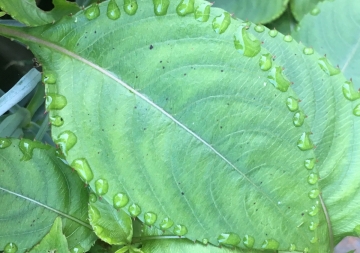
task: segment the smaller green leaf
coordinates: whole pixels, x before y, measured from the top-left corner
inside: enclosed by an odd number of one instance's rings
[[[310,13],[314,10],[319,2],[324,0],[304,0],[300,1],[296,0],[291,0],[290,3],[290,7],[292,12],[294,16],[297,21],[301,21],[305,14]]]
[[[50,11],[44,11],[38,8],[36,4],[35,0],[0,0],[0,8],[10,14],[13,19],[17,20],[22,23],[29,26],[36,26],[43,25],[55,22],[61,18],[66,15],[74,14],[80,10],[76,3],[72,3],[65,0],[53,0],[54,9]]]
[[[60,217],[57,217],[55,220],[53,225],[48,234],[43,238],[39,244],[35,246],[31,251],[30,249],[30,253],[42,253],[46,252],[50,253],[63,252],[69,252],[68,248],[68,244],[66,238],[62,232],[62,222]]]
[[[6,16],[6,13],[1,11],[0,12],[0,17],[4,16],[5,14]]]
[[[104,241],[110,244],[124,245],[130,243],[132,238],[133,232],[132,222],[130,216],[122,210],[116,210],[103,199],[97,199],[92,192],[90,196],[89,211],[89,220],[97,236]]]

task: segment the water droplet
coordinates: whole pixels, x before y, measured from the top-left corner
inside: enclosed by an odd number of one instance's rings
[[[137,204],[133,204],[129,206],[128,209],[129,212],[132,217],[136,217],[141,213],[141,209]]]
[[[353,110],[353,114],[356,116],[360,116],[360,104],[358,104],[358,106],[357,104]]]
[[[64,121],[62,117],[58,116],[49,116],[49,119],[52,126],[60,127],[61,126],[64,124]]]
[[[100,235],[104,230],[105,229],[101,226],[97,225],[92,227],[94,228],[93,229],[96,235]]]
[[[243,21],[241,24],[241,26],[245,28],[247,30],[251,27],[252,23],[249,21]]]
[[[272,58],[271,54],[267,53],[268,54],[262,54],[260,58],[259,65],[261,69],[262,70],[266,71],[270,69],[272,66]]]
[[[262,245],[262,248],[265,249],[277,250],[279,246],[279,242],[273,239],[268,239],[264,241]]]
[[[291,96],[287,98],[286,103],[287,108],[292,112],[297,111],[298,109],[298,100],[295,98]]]
[[[97,181],[96,179],[95,186],[95,190],[97,194],[101,196],[107,193],[108,192],[109,184],[108,186],[108,181],[104,179],[98,179]]]
[[[295,251],[296,249],[296,245],[294,244],[290,244],[289,251]]]
[[[309,227],[310,230],[312,231],[316,230],[319,224],[319,223],[311,221]]]
[[[112,20],[116,20],[116,19],[120,18],[121,14],[120,10],[118,6],[115,1],[116,0],[110,0],[107,7],[107,17]]]
[[[220,15],[214,18],[213,23],[212,21],[212,26],[215,32],[219,34],[220,34],[224,33],[229,26],[231,22],[231,17],[229,13],[227,12],[225,12]]]
[[[319,65],[324,72],[330,76],[332,76],[340,73],[340,69],[337,68],[331,65],[327,58],[323,57],[319,59],[318,62]]]
[[[248,32],[247,31],[245,27],[240,26],[238,30],[234,35],[234,43],[236,50],[242,54],[243,55],[249,57],[253,57],[257,55],[260,51],[261,49],[260,42],[255,36]]]
[[[163,231],[164,230],[168,229],[173,226],[173,224],[174,224],[172,220],[168,218],[164,218],[160,224],[160,227]]]
[[[12,143],[10,139],[2,138],[0,138],[0,149],[3,149],[9,147],[11,144]]]
[[[283,71],[281,67],[279,66],[271,69],[270,73],[267,78],[274,86],[277,89],[283,92],[286,92],[291,84],[289,80],[286,79],[282,72]]]
[[[263,25],[256,25],[254,28],[255,31],[259,33],[265,32],[264,31],[265,29]]]
[[[134,15],[136,12],[138,8],[138,5],[136,0],[124,0],[124,6],[123,6],[125,13],[127,13],[129,15]]]
[[[113,200],[113,204],[114,208],[118,209],[126,206],[129,201],[128,196],[124,193],[119,193],[115,195],[114,194]]]
[[[217,239],[219,243],[219,244],[223,245],[227,245],[236,246],[240,243],[241,239],[237,234],[233,233],[223,233],[219,235]]]
[[[173,229],[174,234],[179,236],[183,236],[188,232],[186,227],[182,225],[175,225],[174,230]]]
[[[154,7],[154,11],[155,15],[159,16],[163,16],[167,14],[167,12],[170,2],[169,0],[153,0]]]
[[[293,39],[291,35],[287,35],[285,36],[284,36],[283,40],[286,42],[291,42]]]
[[[16,244],[12,243],[8,243],[8,245],[7,243],[4,249],[4,253],[13,253],[17,252],[18,248]]]
[[[360,236],[360,225],[359,225],[355,226],[355,228],[353,230],[354,233],[358,236]]]
[[[85,253],[85,249],[83,248],[79,245],[75,246],[71,251],[70,249],[70,253]]]
[[[54,72],[50,71],[44,71],[42,75],[42,82],[46,84],[55,84],[56,82],[56,74]]]
[[[66,106],[67,102],[66,98],[64,96],[52,93],[48,93],[46,96],[45,103],[45,107],[47,111],[54,110],[60,110],[64,108]]]
[[[195,19],[198,21],[203,22],[207,22],[210,16],[210,12],[211,8],[210,7],[210,3],[208,2],[202,2],[197,8],[196,6],[195,15]]]
[[[314,168],[316,161],[316,159],[314,158],[308,158],[310,159],[306,159],[304,163],[306,169],[311,170]]]
[[[355,89],[353,84],[352,81],[347,81],[343,84],[342,89],[343,93],[346,99],[352,101],[356,100],[360,98],[360,92],[356,90]]]
[[[208,244],[208,239],[203,239],[202,242],[205,246],[206,245]]]
[[[314,185],[312,184],[316,184],[318,180],[319,179],[317,174],[313,173],[311,173],[308,177],[308,183]]]
[[[318,242],[318,238],[315,236],[311,238],[313,239],[310,240],[311,243],[315,243]]]
[[[86,18],[89,20],[92,20],[98,18],[100,14],[100,10],[98,4],[94,4],[92,5],[88,8],[86,9],[84,13]]]
[[[94,193],[90,193],[89,196],[89,200],[91,203],[95,203],[97,201],[97,197]]]
[[[303,125],[305,117],[305,115],[302,111],[298,111],[294,114],[293,119],[293,124],[297,127],[299,127]]]
[[[276,37],[278,33],[278,31],[274,29],[273,30],[269,30],[268,34],[270,35],[268,36],[275,37]]]
[[[68,130],[63,132],[58,135],[57,139],[54,140],[55,143],[60,146],[60,148],[63,154],[66,156],[68,155],[68,151],[76,144],[77,140],[77,139],[76,135],[72,132]]]
[[[98,223],[97,222],[101,217],[100,211],[94,206],[90,205],[89,205],[89,216],[90,220],[94,223]]]
[[[314,52],[313,48],[306,48],[306,46],[303,50],[303,53],[306,55],[312,55]]]
[[[186,15],[194,12],[194,4],[195,0],[182,0],[179,4],[176,9],[176,11],[179,16],[184,16]]]
[[[301,136],[297,142],[297,145],[300,150],[304,151],[308,150],[313,149],[314,146],[310,138],[310,133],[308,133],[304,132]]]
[[[243,237],[243,244],[248,248],[253,248],[255,241],[254,237],[248,235],[245,235],[244,239]]]
[[[310,216],[314,216],[318,214],[319,210],[319,209],[318,205],[313,206],[311,207],[311,211],[309,213]]]
[[[21,139],[19,143],[19,148],[22,153],[23,153],[23,158],[22,156],[21,161],[26,161],[31,159],[32,158],[33,150],[36,148],[45,149],[49,149],[50,147],[51,146],[47,146],[39,142],[28,140],[30,139]]]
[[[314,16],[318,15],[320,13],[320,9],[316,7],[310,11],[310,14]]]
[[[71,164],[71,167],[75,169],[80,177],[85,183],[89,183],[93,178],[93,173],[86,159],[82,158],[74,160]]]
[[[144,222],[145,224],[150,226],[154,224],[155,223],[157,219],[157,215],[156,214],[151,212],[148,212],[144,214]]]
[[[309,197],[313,199],[317,198],[320,193],[321,192],[317,189],[314,189],[310,191],[308,195],[309,195]]]

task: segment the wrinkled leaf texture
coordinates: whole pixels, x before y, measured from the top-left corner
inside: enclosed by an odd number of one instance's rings
[[[345,80],[341,73],[330,77],[318,65],[319,54],[304,55],[302,46],[293,41],[285,43],[283,34],[271,37],[266,29],[261,33],[254,32],[253,25],[247,30],[261,41],[261,52],[254,57],[245,57],[234,48],[234,34],[238,34],[242,20],[231,19],[231,24],[221,35],[213,31],[212,24],[213,19],[225,11],[212,7],[209,22],[198,22],[192,13],[183,17],[175,12],[180,1],[171,1],[166,16],[155,16],[152,1],[139,1],[135,15],[128,15],[123,10],[123,1],[117,1],[122,13],[119,20],[109,20],[106,15],[107,2],[99,4],[100,16],[90,21],[81,12],[72,17],[66,17],[55,24],[32,29],[18,29],[0,28],[0,33],[25,41],[44,66],[45,76],[55,77],[46,86],[48,101],[58,101],[63,106],[63,99],[57,100],[56,94],[66,97],[67,105],[57,109],[48,104],[51,116],[63,118],[63,125],[51,127],[55,141],[69,130],[76,138],[76,144],[64,143],[63,148],[70,164],[85,159],[92,170],[93,177],[88,175],[90,187],[111,204],[116,193],[125,193],[130,200],[123,209],[129,213],[137,205],[141,208],[138,218],[143,221],[145,213],[150,212],[157,214],[155,226],[159,227],[164,218],[170,218],[175,224],[168,230],[179,233],[192,240],[207,240],[216,246],[224,234],[235,233],[242,239],[247,235],[255,238],[254,249],[268,247],[287,250],[294,245],[299,252],[307,248],[312,252],[328,252],[332,246],[333,234],[339,237],[350,232],[360,221],[353,200],[359,198],[359,191],[356,187],[359,145],[355,140],[359,138],[359,118],[352,114],[353,104],[344,98],[341,88]],[[283,73],[292,84],[285,93],[275,89],[268,79],[269,71],[262,71],[259,66],[260,55],[268,53],[273,56],[272,67],[284,68]],[[323,189],[330,186],[338,189],[334,194],[343,198],[339,203],[327,202],[333,195],[309,198],[311,190],[321,190],[319,183],[309,184],[307,179],[311,175],[316,178],[318,172]],[[285,103],[290,96],[301,101],[298,105],[307,116],[301,128],[293,125],[294,112],[288,110]],[[327,209],[351,216],[346,226],[337,226],[338,219],[330,221]],[[315,147],[303,152],[297,146],[298,139],[307,132]],[[307,170],[303,164],[307,158],[317,158],[315,169]],[[237,247],[245,248],[244,239]],[[104,179],[108,184],[108,189],[104,191]],[[339,205],[349,207],[339,209]],[[204,2],[200,0],[194,6]]]

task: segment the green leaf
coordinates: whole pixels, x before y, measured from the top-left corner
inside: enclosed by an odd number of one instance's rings
[[[145,241],[141,250],[144,253],[161,253],[165,252],[174,253],[179,253],[183,252],[190,253],[245,253],[258,253],[262,252],[264,253],[268,252],[269,253],[275,251],[268,251],[248,249],[229,248],[223,247],[224,248],[215,247],[211,245],[204,245],[200,243],[195,243],[190,241],[186,239],[169,239],[165,240],[155,240]]]
[[[343,187],[343,191],[336,192],[352,205],[352,200],[345,198],[348,193],[358,194],[359,190],[352,184],[341,184],[345,180],[359,180],[354,173],[339,179],[334,173],[325,179],[328,170],[345,171],[358,165],[354,143],[358,139],[359,117],[354,116],[352,102],[345,98],[340,84],[345,84],[345,78],[321,56],[295,42],[291,36],[284,36],[261,26],[256,26],[233,19],[221,9],[207,7],[209,3],[199,0],[171,1],[167,9],[154,11],[153,1],[137,1],[137,6],[114,20],[107,17],[108,2],[94,5],[72,17],[66,17],[54,25],[32,28],[9,28],[0,26],[0,33],[20,40],[28,45],[44,67],[47,106],[53,123],[52,130],[54,141],[60,145],[70,164],[98,195],[111,204],[118,193],[127,194],[122,207],[128,214],[145,222],[149,212],[156,214],[156,220],[153,226],[180,236],[217,245],[232,245],[246,250],[251,240],[253,249],[288,250],[315,252],[327,252],[334,247],[329,212],[343,208],[343,204],[326,206],[320,193],[323,187]],[[334,220],[332,225],[350,233],[360,217],[344,223]],[[121,10],[125,7],[117,2]]]
[[[79,11],[79,7],[74,3],[69,2],[65,0],[53,0],[54,9],[50,11],[44,11],[38,8],[35,0],[0,0],[0,8],[9,14],[14,19],[28,26],[35,26],[44,25],[49,23],[53,23],[61,18],[66,15],[74,14]]]
[[[360,22],[359,18],[360,9],[360,5],[359,1],[353,0],[337,0],[335,1],[325,1],[319,4],[318,7],[321,11],[317,16],[306,15],[300,24],[300,29],[298,32],[294,32],[294,37],[306,45],[312,47],[322,54],[326,54],[326,56],[334,66],[338,65],[340,69],[348,79],[352,78],[356,89],[360,89],[360,73],[358,67],[360,64]],[[336,14],[336,20],[333,19]],[[339,15],[340,12],[344,15]]]
[[[75,175],[68,166],[63,163],[55,152],[55,149],[41,143],[23,139],[21,141],[14,139],[8,139],[0,138],[0,162],[1,166],[0,175],[0,196],[2,203],[0,207],[2,219],[0,221],[0,249],[2,249],[9,243],[16,243],[20,253],[31,248],[41,240],[49,231],[56,218],[61,216],[63,225],[63,229],[62,233],[65,235],[71,249],[75,247],[79,244],[85,249],[89,249],[95,238],[90,226],[86,221],[87,215],[87,208],[88,194],[86,189],[81,182]]]
[[[131,243],[132,233],[132,222],[130,217],[122,210],[117,210],[112,206],[107,203],[103,200],[97,200],[95,194],[90,195],[89,210],[89,221],[92,226],[94,231],[99,238],[105,242],[111,244],[115,244],[122,245]]]
[[[324,0],[304,0],[300,1],[296,0],[290,0],[290,7],[292,12],[294,16],[297,21],[301,21],[304,16],[305,15],[311,12],[315,14],[317,13],[317,10],[315,9],[318,3]]]
[[[60,217],[57,217],[54,222],[53,226],[51,228],[49,233],[45,235],[45,236],[38,245],[36,245],[32,250],[31,248],[30,253],[42,253],[46,252],[50,253],[63,252],[69,252],[68,248],[68,244],[66,239],[62,232],[62,221]]]
[[[296,26],[296,22],[289,9],[287,9],[281,16],[270,23],[266,25],[269,29],[274,29],[282,33],[287,35],[292,33]]]
[[[234,13],[235,17],[250,21],[257,24],[262,24],[270,22],[277,18],[286,10],[289,0],[273,0],[269,1],[257,0],[248,1],[228,0],[218,0],[214,2],[214,7],[218,7],[222,8],[226,10],[230,13]]]

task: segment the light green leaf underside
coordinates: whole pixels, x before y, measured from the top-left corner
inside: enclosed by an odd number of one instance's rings
[[[170,253],[184,253],[182,252],[191,253],[246,253],[257,253],[264,252],[263,250],[243,249],[226,248],[226,247],[221,248],[215,247],[211,245],[204,245],[200,243],[195,243],[190,241],[186,239],[170,239],[166,240],[157,240],[147,241],[143,243],[143,247],[140,249],[145,253],[161,253],[165,252]],[[275,251],[271,251],[267,253],[274,252]]]
[[[352,78],[356,88],[360,88],[360,74],[359,70],[360,60],[360,2],[355,0],[338,0],[334,1],[325,1],[319,4],[318,6],[321,11],[317,16],[310,15],[306,15],[300,23],[300,29],[298,32],[294,32],[294,37],[306,45],[312,47],[322,54],[326,54],[329,59],[336,67],[337,64],[344,74],[348,79]],[[336,19],[333,18],[336,14]]]
[[[294,16],[297,21],[301,21],[303,17],[315,8],[320,1],[324,1],[322,0],[300,0],[302,1],[294,0],[290,0],[290,7],[292,12]]]
[[[214,7],[218,7],[224,9],[230,13],[234,13],[235,17],[250,21],[257,24],[261,23],[262,24],[267,23],[272,21],[278,17],[286,10],[289,0],[274,0],[270,1],[256,0],[219,0],[214,2]]]
[[[306,45],[311,46],[326,56],[334,65],[338,65],[347,78],[352,78],[356,91],[360,86],[360,75],[359,71],[360,59],[360,15],[360,3],[356,1],[337,0],[332,2],[325,2],[318,4],[321,11],[317,16],[313,16],[309,15],[305,16],[301,23],[301,30],[294,35]],[[339,143],[348,143],[348,152],[339,153],[336,160],[334,160],[330,163],[324,160],[320,174],[323,179],[322,185],[325,202],[328,207],[333,227],[336,242],[340,241],[345,235],[357,235],[353,231],[356,225],[360,225],[360,217],[358,208],[360,205],[360,192],[357,186],[360,179],[359,169],[360,163],[360,144],[359,120],[358,118],[351,122],[343,122],[339,125],[342,129],[347,128],[353,129],[352,134],[336,145],[343,146]],[[350,103],[351,109],[360,104],[360,98]],[[346,210],[340,207],[347,206]],[[336,19],[333,18],[336,13]],[[325,151],[323,157],[325,158]]]
[[[60,217],[57,217],[54,222],[54,223],[49,232],[41,241],[41,242],[32,249],[31,248],[30,253],[53,253],[62,252],[64,253],[69,252],[68,248],[68,244],[66,239],[62,232],[62,221]]]
[[[66,15],[73,14],[79,11],[79,7],[74,3],[68,2],[65,0],[53,0],[54,9],[50,11],[44,11],[37,7],[35,0],[0,0],[0,8],[8,13],[14,19],[28,26],[37,26],[52,23],[57,20]]]
[[[83,187],[83,183],[75,176],[74,172],[60,160],[55,153],[55,149],[40,143],[26,140],[21,142],[15,139],[0,139],[1,144],[7,143],[12,145],[0,150],[0,162],[1,166],[0,175],[0,192],[1,204],[0,209],[2,214],[0,220],[0,249],[4,248],[6,244],[11,242],[16,244],[20,253],[31,248],[41,240],[49,231],[56,217],[62,217],[64,226],[63,232],[67,238],[70,248],[74,247],[80,243],[84,249],[89,249],[95,238],[90,226],[86,223],[87,213],[87,190]],[[26,147],[26,143],[29,143],[30,147],[36,147],[32,152],[32,159],[25,161],[19,159],[26,157],[20,150],[19,145]]]
[[[280,250],[288,250],[293,243],[299,251],[308,247],[311,252],[328,252],[332,235],[327,235],[327,224],[322,210],[311,216],[313,208],[321,210],[319,198],[309,198],[309,191],[318,189],[317,184],[312,185],[307,182],[309,176],[323,170],[323,166],[333,166],[340,157],[351,163],[351,155],[343,157],[352,146],[352,128],[358,120],[352,113],[352,107],[340,91],[344,79],[342,75],[328,76],[318,65],[319,54],[304,55],[301,47],[294,41],[284,43],[284,36],[279,34],[274,38],[269,36],[267,28],[263,33],[256,33],[252,25],[248,31],[263,41],[261,53],[252,58],[246,57],[235,50],[233,37],[241,23],[235,19],[221,36],[212,30],[212,20],[224,12],[212,7],[210,21],[203,23],[196,21],[193,16],[180,17],[174,12],[179,1],[172,1],[166,16],[155,16],[151,1],[138,1],[138,12],[132,16],[124,14],[116,21],[109,20],[106,15],[107,3],[99,4],[101,16],[89,22],[82,13],[64,19],[55,25],[29,30],[34,37],[25,38],[26,42],[44,65],[45,77],[51,77],[46,87],[49,101],[58,101],[56,106],[65,105],[62,109],[50,111],[52,118],[61,117],[64,125],[52,127],[53,138],[63,146],[69,162],[79,169],[79,162],[87,161],[92,170],[93,177],[88,174],[91,188],[96,191],[95,183],[100,179],[108,181],[108,190],[101,196],[111,204],[116,193],[125,193],[129,198],[125,211],[133,210],[136,203],[141,209],[138,218],[143,221],[146,211],[158,214],[155,224],[158,228],[165,217],[175,222],[168,231],[185,232],[185,236],[193,240],[206,240],[216,245],[226,232],[236,233],[243,240],[238,246],[244,248],[243,239],[246,235],[255,237],[254,249],[261,249],[268,241],[277,240]],[[284,74],[293,84],[287,92],[280,92],[266,79],[270,72],[259,70],[260,54],[274,55],[273,66],[285,67]],[[294,113],[287,109],[286,102],[290,95],[302,101],[298,104],[308,117],[302,127],[294,127],[292,122]],[[311,131],[316,150],[300,151],[296,144],[302,134]],[[315,157],[320,161],[313,170],[305,169],[304,160]],[[72,137],[64,141],[64,133],[71,131]],[[5,31],[18,38],[25,37],[21,34]],[[313,231],[308,227],[317,223],[321,224]],[[67,105],[64,99],[53,94],[66,96]]]
[[[131,243],[132,233],[132,222],[130,217],[122,210],[117,211],[113,206],[109,205],[106,201],[102,200],[98,200],[94,202],[89,201],[89,220],[97,236],[102,240],[110,244],[116,244],[123,245]]]

